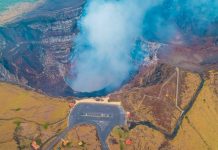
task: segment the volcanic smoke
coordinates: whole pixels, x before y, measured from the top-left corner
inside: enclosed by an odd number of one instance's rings
[[[83,16],[79,22],[79,26],[80,32],[77,36],[74,42],[75,46],[73,50],[73,62],[76,62],[74,67],[71,70],[75,75],[74,79],[67,82],[73,90],[81,92],[91,92],[100,90],[109,87],[115,88],[118,87],[129,77],[130,73],[135,67],[131,60],[131,50],[135,48],[136,41],[139,37],[143,37],[149,39],[159,40],[164,39],[163,42],[167,42],[173,40],[174,36],[187,26],[187,28],[193,24],[189,23],[194,19],[196,24],[194,27],[197,33],[198,26],[201,32],[203,27],[206,28],[212,21],[212,19],[217,18],[218,14],[212,14],[209,12],[218,12],[215,8],[217,8],[218,4],[217,2],[210,0],[163,0],[89,0],[84,8]],[[177,21],[180,16],[184,17]],[[199,13],[199,11],[205,12],[207,13]]]
[[[74,81],[70,85],[75,91],[86,92],[98,91],[106,87],[117,87],[121,85],[124,80],[128,78],[130,72],[134,67],[130,60],[130,53],[131,49],[133,49],[136,39],[141,36],[142,32],[143,17],[146,9],[152,5],[149,1],[147,2],[143,2],[140,0],[126,0],[118,1],[97,0],[93,1],[89,1],[85,9],[85,12],[79,24],[80,28],[80,32],[75,42],[76,44],[75,50],[79,53],[76,59],[76,67],[72,71],[76,72],[76,77]]]

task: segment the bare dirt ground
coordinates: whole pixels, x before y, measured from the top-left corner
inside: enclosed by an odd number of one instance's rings
[[[192,97],[195,93],[197,89],[200,84],[201,80],[198,74],[187,72],[168,65],[165,65],[157,63],[150,66],[143,66],[145,67],[132,81],[121,89],[121,90],[110,95],[110,101],[121,101],[124,108],[132,114],[132,120],[140,122],[141,121],[145,121],[150,122],[154,125],[169,133],[171,133],[183,111],[183,109],[190,101]]]
[[[203,150],[208,149],[212,150],[216,150],[218,146],[218,133],[217,129],[218,123],[218,95],[216,92],[218,85],[216,81],[218,80],[217,71],[211,71],[208,76],[202,89],[190,111],[186,114],[184,120],[183,120],[177,135],[173,139],[169,139],[161,133],[156,130],[154,130],[145,126],[138,126],[130,130],[125,130],[121,128],[114,129],[109,138],[108,142],[111,148],[116,150],[120,149],[143,150],[151,150],[155,149],[166,150],[180,150],[184,149],[189,150],[196,150],[194,149]],[[198,78],[192,78],[196,76],[193,76],[188,73],[184,80],[193,79],[189,81],[194,81]],[[126,139],[132,139],[132,144],[130,145],[125,144]],[[183,86],[190,88],[190,83],[185,82]],[[192,85],[193,89],[195,86],[195,81]],[[182,93],[183,97],[185,94],[183,91]],[[186,96],[189,97],[189,95]]]
[[[201,73],[205,71],[214,70],[218,69],[218,48],[217,41],[218,37],[214,36],[215,37],[203,37],[205,38],[193,37],[192,36],[186,39],[190,40],[184,44],[171,44],[162,46],[158,51],[157,57],[158,57],[160,62],[163,63],[170,64],[177,67],[194,72],[199,72]]]

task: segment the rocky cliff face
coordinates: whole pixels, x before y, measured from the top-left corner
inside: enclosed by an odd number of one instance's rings
[[[60,3],[58,0],[47,0],[43,5],[19,18],[13,22],[7,24],[0,28],[0,80],[19,84],[32,87],[49,95],[56,96],[70,96],[74,95],[85,96],[93,96],[107,93],[108,91],[103,90],[92,93],[83,93],[79,94],[74,92],[65,82],[65,77],[74,64],[71,60],[73,48],[73,42],[75,37],[78,32],[77,21],[80,17],[82,13],[82,8],[84,4],[84,0],[66,0]],[[217,40],[218,42],[217,32],[214,31],[213,34],[209,34],[212,29],[218,25],[215,23],[202,34],[199,36],[195,33],[189,31],[189,28],[195,20],[192,19],[187,16],[185,17],[190,19],[185,23],[181,18],[179,21],[166,19],[166,22],[174,21],[178,32],[168,40],[164,40],[161,38],[157,38],[161,35],[150,36],[157,32],[153,28],[148,32],[145,28],[145,36],[141,38],[142,48],[147,53],[149,49],[149,57],[144,59],[144,63],[151,63],[151,60],[157,60],[163,64],[167,64],[187,70],[197,72],[203,72],[206,70],[217,68],[218,49]],[[166,74],[157,74],[144,80],[144,86],[149,86],[157,82],[157,80],[165,78]],[[161,11],[154,11],[155,9],[162,10],[158,7],[153,10],[149,11],[147,15],[147,20],[153,11],[157,13],[156,15],[165,14]],[[146,68],[141,66],[138,76],[140,75],[140,72],[145,72]],[[141,74],[145,78],[150,75]],[[152,26],[152,20],[148,26],[148,27]],[[160,7],[164,7],[168,8],[169,7],[164,5]],[[169,72],[171,70],[164,69]],[[157,70],[160,68],[153,68]]]
[[[59,6],[54,5],[52,1],[48,1],[46,4],[34,11],[25,15],[22,19],[18,20],[13,23],[0,27],[0,79],[4,81],[12,82],[24,85],[27,85],[40,90],[50,95],[57,96],[65,96],[72,95],[73,91],[65,84],[64,77],[68,70],[71,64],[70,61],[70,56],[73,40],[77,32],[77,22],[82,12],[83,1],[78,1],[74,2],[66,1]],[[64,6],[69,4],[69,7]],[[70,5],[72,3],[75,5]]]

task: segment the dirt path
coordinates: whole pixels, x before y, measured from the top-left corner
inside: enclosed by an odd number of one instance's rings
[[[134,124],[129,128],[132,129],[139,125],[144,125],[155,130],[160,132],[160,133],[164,134],[166,138],[171,140],[175,138],[180,128],[180,126],[185,116],[189,111],[192,107],[197,97],[201,91],[202,87],[203,88],[205,81],[202,76],[201,74],[201,82],[193,97],[191,99],[189,103],[186,107],[181,114],[181,115],[178,119],[176,124],[172,132],[170,133],[156,126],[151,122],[147,121],[133,122],[130,123]]]

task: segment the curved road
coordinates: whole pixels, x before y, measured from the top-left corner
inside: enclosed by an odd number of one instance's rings
[[[52,142],[46,149],[47,150],[52,150],[55,145],[63,138],[64,138],[69,131],[73,128],[78,125],[87,124],[93,125],[96,127],[99,138],[101,142],[101,145],[103,150],[107,150],[109,149],[107,143],[106,145],[106,140],[112,129],[116,126],[121,126],[125,125],[126,122],[125,113],[124,109],[121,106],[117,105],[108,104],[100,103],[79,103],[72,109],[69,115],[68,122],[68,127],[59,135]]]

